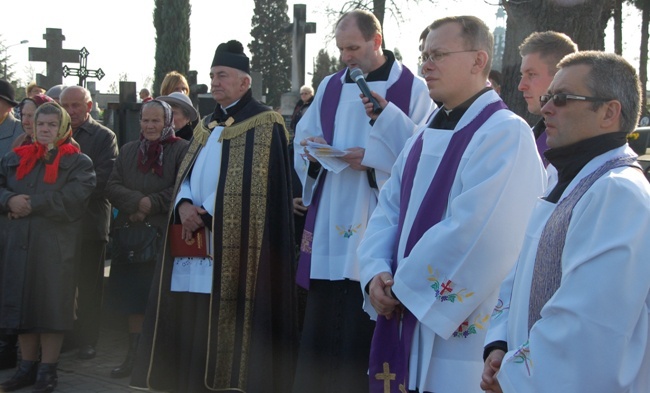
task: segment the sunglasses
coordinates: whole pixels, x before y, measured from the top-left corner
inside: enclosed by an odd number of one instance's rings
[[[552,100],[554,105],[557,107],[561,107],[566,105],[568,100],[572,100],[594,102],[603,102],[610,101],[613,99],[596,97],[592,97],[577,95],[562,93],[555,94],[542,95],[539,99],[542,107]]]

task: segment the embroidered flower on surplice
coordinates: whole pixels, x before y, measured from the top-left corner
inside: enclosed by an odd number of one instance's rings
[[[486,315],[482,317],[479,315],[474,318],[474,322],[470,324],[468,320],[464,321],[452,335],[453,337],[462,338],[466,338],[471,335],[477,334],[478,330],[482,330],[485,329],[485,323],[489,320],[490,316]]]
[[[336,230],[338,231],[339,235],[343,236],[345,238],[349,238],[351,237],[361,228],[362,224],[358,224],[358,225],[353,227],[352,225],[348,225],[347,230],[345,226],[342,226],[336,225]]]
[[[517,364],[523,364],[526,368],[529,377],[531,374],[531,369],[533,366],[533,362],[530,356],[529,342],[528,340],[506,361],[513,362]]]
[[[439,273],[433,269],[429,264],[428,269],[429,277],[426,279],[432,283],[430,287],[435,290],[435,296],[438,301],[443,302],[450,301],[448,302],[454,303],[457,301],[461,303],[466,299],[474,295],[474,292],[467,292],[466,287],[459,290],[454,289],[455,283],[448,279],[438,280]]]
[[[503,301],[502,299],[498,299],[497,304],[494,309],[492,313],[492,318],[496,319],[500,318],[504,311],[510,308],[508,307],[510,306],[505,306]]]

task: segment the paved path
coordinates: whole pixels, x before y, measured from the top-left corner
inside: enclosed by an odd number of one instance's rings
[[[90,360],[80,360],[76,358],[76,350],[69,351],[61,355],[58,368],[58,386],[55,392],[66,393],[117,393],[140,392],[128,387],[129,378],[115,379],[109,377],[110,370],[121,363],[127,350],[128,342],[127,333],[114,328],[103,327],[97,348],[97,356]],[[14,369],[0,371],[0,382],[8,379],[13,375]],[[25,387],[17,392],[31,392],[33,387]]]
[[[54,393],[133,393],[141,391],[128,388],[129,378],[114,379],[109,376],[111,370],[122,363],[126,354],[128,346],[128,334],[126,330],[126,321],[124,317],[120,318],[109,314],[104,310],[102,317],[102,326],[97,347],[97,356],[90,360],[80,360],[76,358],[76,349],[61,354],[58,367],[58,385]],[[0,382],[7,380],[15,373],[14,369],[0,370]],[[106,260],[105,276],[107,277],[110,271],[110,260]],[[31,392],[33,387],[26,387],[16,392]]]

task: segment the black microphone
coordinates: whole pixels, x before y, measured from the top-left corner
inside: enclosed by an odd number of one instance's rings
[[[382,109],[379,104],[377,100],[372,96],[368,85],[367,84],[362,71],[358,68],[354,68],[350,70],[350,75],[351,79],[355,81],[358,86],[363,94],[363,95],[367,97],[373,105],[373,113],[378,114],[382,111]]]

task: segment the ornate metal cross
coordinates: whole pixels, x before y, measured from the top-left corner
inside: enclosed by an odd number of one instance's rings
[[[91,70],[87,69],[87,58],[89,53],[84,46],[79,52],[79,58],[80,68],[69,68],[67,65],[63,67],[63,77],[72,76],[79,76],[79,81],[78,85],[81,86],[86,87],[86,78],[96,78],[100,80],[106,75],[100,67],[96,70]]]

